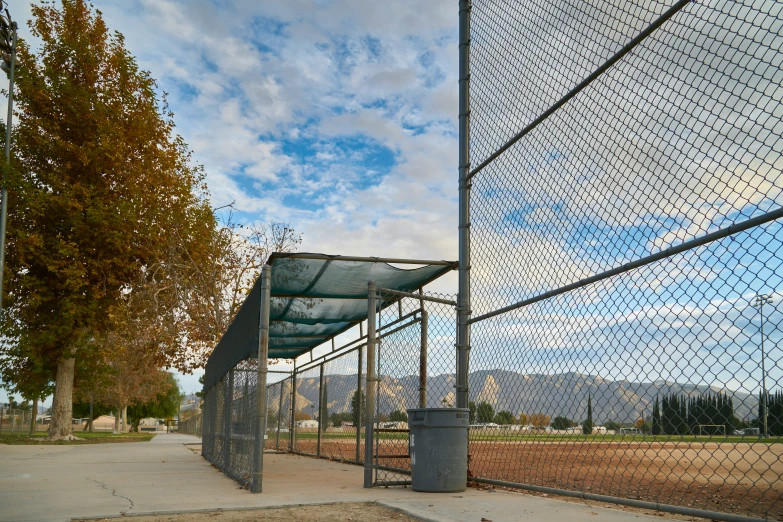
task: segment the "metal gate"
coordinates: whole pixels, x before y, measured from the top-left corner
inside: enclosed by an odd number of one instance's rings
[[[377,288],[377,332],[374,359],[376,372],[374,392],[368,399],[373,401],[371,484],[375,486],[410,486],[411,464],[409,450],[408,408],[431,407],[455,408],[456,332],[456,302],[450,296],[428,293],[409,293]]]

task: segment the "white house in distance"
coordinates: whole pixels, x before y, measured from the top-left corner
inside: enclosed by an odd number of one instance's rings
[[[296,421],[296,427],[299,428],[312,428],[316,429],[320,426],[319,425],[318,421],[314,420],[298,420],[300,421]]]

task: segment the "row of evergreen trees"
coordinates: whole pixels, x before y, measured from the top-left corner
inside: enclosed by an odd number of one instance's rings
[[[658,396],[653,406],[652,431],[654,435],[662,434],[669,435],[730,434],[739,421],[734,414],[733,400],[726,394],[720,393],[694,397],[677,394],[666,395],[659,403]]]
[[[768,431],[770,436],[783,436],[783,391],[779,391],[773,394],[768,394],[768,398],[767,402],[768,408],[768,418],[767,416]],[[755,423],[763,432],[764,407],[763,395],[759,393],[759,402],[758,417],[759,421]]]

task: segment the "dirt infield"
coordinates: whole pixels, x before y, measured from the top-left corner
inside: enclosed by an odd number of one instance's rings
[[[472,441],[469,446],[471,476],[654,502],[775,519],[783,519],[783,444],[696,442],[662,442],[516,441]],[[326,440],[322,441],[322,456],[339,460],[354,460],[356,444],[350,440]],[[407,440],[384,440],[382,452],[388,454],[407,453]],[[316,440],[299,440],[296,445],[296,451],[315,454]],[[409,461],[405,459],[386,459],[381,463],[393,467],[409,469]]]

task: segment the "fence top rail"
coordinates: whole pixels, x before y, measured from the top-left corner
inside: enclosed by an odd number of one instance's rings
[[[379,295],[383,294],[396,295],[394,296],[407,297],[432,302],[450,305],[456,307],[457,305],[456,301],[429,296],[425,294],[419,294],[379,287],[377,290]]]
[[[349,354],[366,346],[366,343],[362,343],[345,350],[339,349],[320,356],[312,361],[309,361],[301,366],[296,368],[295,374],[302,373],[313,369],[319,366]],[[366,339],[365,335],[360,339]]]
[[[428,265],[445,266],[449,266],[453,269],[457,269],[457,262],[444,260],[427,260],[394,258],[372,257],[345,256],[310,253],[282,253],[276,252],[269,258],[269,265],[273,264],[276,259],[285,258],[310,259],[315,259],[364,262],[396,264]]]

